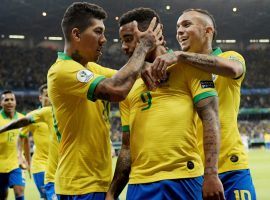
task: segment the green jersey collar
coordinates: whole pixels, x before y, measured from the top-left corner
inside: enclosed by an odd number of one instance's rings
[[[63,52],[58,52],[58,58],[64,60],[72,60],[72,58],[67,55]]]
[[[4,119],[8,119],[9,118],[6,114],[3,109],[0,111],[0,112],[3,118]],[[11,119],[18,119],[18,115],[16,111],[15,112],[14,117]]]
[[[216,48],[214,48],[211,54],[212,55],[218,56],[218,55],[222,53],[222,50],[218,47]]]

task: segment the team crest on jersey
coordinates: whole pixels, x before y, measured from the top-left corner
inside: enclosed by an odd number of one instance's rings
[[[83,82],[81,83],[86,83],[88,82],[93,78],[94,74],[90,71],[85,69],[86,70],[81,70],[77,73],[77,77],[78,81]]]

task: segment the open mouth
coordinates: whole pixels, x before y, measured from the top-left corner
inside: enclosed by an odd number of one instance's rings
[[[187,38],[182,38],[181,37],[180,42],[183,43],[189,39]]]

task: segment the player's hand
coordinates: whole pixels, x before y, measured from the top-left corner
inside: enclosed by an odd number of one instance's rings
[[[156,88],[157,86],[158,88],[159,82],[155,81],[151,75],[151,65],[153,64],[146,62],[145,63],[141,71],[141,77],[143,80],[145,84],[150,91]]]
[[[170,52],[163,55],[156,57],[156,58],[152,65],[150,69],[151,71],[151,73],[152,79],[157,80],[164,80],[167,78],[166,71],[168,67],[178,62],[178,59],[174,52]]]
[[[162,26],[159,22],[157,26],[156,25],[156,21],[157,21],[156,17],[154,17],[151,22],[147,30],[143,32],[139,31],[137,22],[136,21],[132,22],[135,23],[135,30],[134,30],[136,34],[135,34],[138,38],[139,44],[140,42],[147,51],[148,52],[152,51],[156,46],[164,44],[164,37],[162,37]]]
[[[223,186],[218,176],[219,175],[210,174],[212,175],[206,175],[204,176],[203,189],[203,199],[206,200],[225,200],[224,191]]]
[[[30,166],[23,156],[19,156],[19,167],[24,170],[30,170]]]

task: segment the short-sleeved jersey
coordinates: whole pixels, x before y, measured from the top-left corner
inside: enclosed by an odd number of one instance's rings
[[[0,134],[0,173],[7,173],[19,167],[17,153],[17,140],[19,133],[20,135],[20,130],[18,129],[13,129]],[[20,113],[15,111],[15,116],[11,119],[5,114],[4,110],[0,110],[0,126],[2,126],[6,125],[12,121],[21,118],[25,116]]]
[[[148,91],[142,80],[138,79],[134,85],[126,100],[120,103],[121,118],[123,127],[123,132],[130,131],[130,144],[131,158],[132,162],[129,183],[134,184],[146,183],[169,179],[186,178],[197,177],[203,175],[203,166],[197,144],[195,121],[196,110],[194,105],[202,99],[217,95],[212,81],[211,74],[183,65],[178,64],[170,67],[167,72],[168,76],[167,80],[155,91]]]
[[[221,130],[221,142],[218,167],[219,167],[219,173],[230,171],[234,170],[247,169],[248,167],[247,153],[245,151],[238,128],[237,122],[237,118],[239,110],[240,100],[240,92],[241,84],[244,78],[246,69],[245,65],[245,61],[243,57],[238,53],[233,51],[222,52],[220,48],[217,48],[212,54],[220,57],[240,62],[243,66],[244,72],[241,76],[235,79],[223,76],[213,75],[213,81],[214,81],[219,98],[219,115]],[[202,154],[202,158],[204,159],[203,155],[202,132],[202,127],[201,120],[198,119],[198,132],[199,144]]]
[[[108,119],[107,112],[103,111],[107,109],[103,101],[99,100],[95,101],[94,96],[94,91],[96,87],[105,77],[97,74],[89,70],[89,66],[86,68],[63,53],[59,53],[56,61],[49,70],[48,75],[48,93],[54,109],[54,114],[56,121],[59,135],[61,135],[61,140],[59,146],[59,161],[55,179],[55,189],[57,194],[77,195],[95,192],[106,192],[110,183],[112,170],[111,168],[110,143],[108,126],[105,119]]]
[[[43,119],[49,117],[43,116],[45,117],[39,117],[42,112],[43,114],[41,115],[49,115],[49,113],[44,113],[44,112],[44,109],[37,109],[27,114],[27,116],[30,116],[32,120],[31,124],[27,126],[22,128],[22,136],[27,136],[30,131],[33,135],[33,140],[35,145],[35,149],[34,153],[32,157],[31,170],[32,173],[35,173],[44,172],[46,168],[49,152],[50,136],[51,134],[47,124]]]

